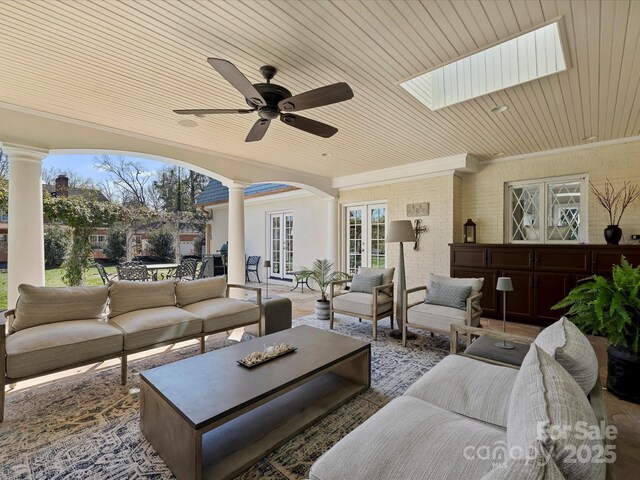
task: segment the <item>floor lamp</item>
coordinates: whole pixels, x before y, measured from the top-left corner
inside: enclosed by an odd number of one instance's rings
[[[503,292],[503,333],[506,333],[506,296],[507,292],[513,291],[513,286],[512,281],[510,277],[499,277],[497,281],[496,290]],[[502,342],[496,342],[495,345],[496,347],[510,350],[515,348],[514,345],[503,340]]]
[[[266,282],[266,295],[262,298],[269,299],[270,299],[269,292],[269,278],[270,274],[271,262],[270,260],[265,260],[263,264],[263,266],[267,269]]]
[[[396,319],[399,329],[391,332],[391,337],[399,339],[402,338],[402,331],[404,319],[403,316],[403,305],[404,301],[403,294],[406,282],[404,264],[404,255],[403,242],[416,242],[415,230],[410,220],[397,220],[391,222],[387,228],[386,243],[400,243],[400,248],[399,263],[397,279],[396,310]],[[407,331],[407,338],[415,338],[415,334]]]

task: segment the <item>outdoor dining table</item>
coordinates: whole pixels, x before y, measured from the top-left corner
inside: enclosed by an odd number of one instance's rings
[[[151,278],[155,281],[158,280],[158,274],[160,270],[168,270],[177,268],[180,264],[172,263],[159,263],[157,264],[147,264],[145,265],[150,274]]]

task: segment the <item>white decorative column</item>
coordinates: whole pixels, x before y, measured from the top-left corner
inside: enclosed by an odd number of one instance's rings
[[[338,208],[338,200],[336,197],[327,198],[327,258],[334,263],[334,269],[339,271],[339,236],[340,234]]]
[[[18,286],[23,283],[41,286],[45,285],[43,206],[42,183],[41,179],[42,161],[49,153],[45,150],[9,144],[4,144],[3,149],[7,153],[9,162],[8,236],[8,308],[14,308],[18,297]]]
[[[244,205],[244,193],[245,185],[234,182],[225,183],[229,190],[228,232],[228,282],[236,284],[245,284],[245,228]],[[231,291],[232,296],[242,296],[242,293],[236,289]]]

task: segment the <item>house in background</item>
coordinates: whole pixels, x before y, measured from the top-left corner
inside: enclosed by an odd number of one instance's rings
[[[264,271],[263,264],[265,259],[271,259],[271,278],[288,280],[292,278],[291,272],[311,265],[315,258],[326,258],[327,244],[327,210],[326,201],[309,191],[285,184],[266,183],[250,185],[245,188],[245,255],[257,255],[261,257],[260,265],[262,277]],[[206,229],[206,242],[205,253],[216,253],[228,240],[228,188],[218,181],[211,179],[197,200],[197,206],[210,214]]]

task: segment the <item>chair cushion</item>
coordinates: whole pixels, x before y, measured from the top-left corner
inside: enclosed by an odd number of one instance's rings
[[[367,317],[373,317],[373,295],[359,292],[351,292],[333,298],[333,308],[354,315],[361,315]],[[378,313],[384,313],[389,311],[393,305],[388,296],[381,293],[378,296],[378,302],[388,301],[385,303],[378,305]]]
[[[389,284],[393,282],[395,267],[387,268],[383,269],[377,268],[359,267],[357,273],[363,275],[382,275],[382,285]],[[383,289],[382,292],[389,296],[393,295],[393,291],[392,287],[387,289]]]
[[[474,455],[481,446],[491,450],[505,438],[505,433],[500,429],[466,418],[413,397],[403,396],[392,401],[341,440],[315,462],[310,471],[310,480],[393,480],[409,479],[413,480],[478,479],[493,469],[494,459]]]
[[[12,332],[40,325],[73,320],[100,319],[104,314],[109,289],[105,286],[93,287],[44,287],[22,284],[18,287],[19,295],[16,306],[16,316],[12,323]]]
[[[430,329],[449,333],[451,324],[457,324],[461,325],[465,324],[466,312],[458,309],[436,305],[422,303],[407,309],[407,323],[415,325],[426,329]],[[475,319],[476,323],[479,323],[479,319]]]
[[[475,295],[479,293],[482,289],[484,281],[484,278],[454,278],[433,274],[427,274],[426,285],[429,290],[433,283],[437,283],[445,285],[465,286],[469,286],[472,288],[471,295]]]
[[[555,358],[573,377],[587,395],[591,392],[599,375],[597,358],[593,348],[586,336],[570,321],[563,316],[561,319],[543,330],[535,339],[535,343],[547,353]]]
[[[129,281],[121,280],[110,282],[109,291],[110,309],[109,318],[113,318],[122,314],[139,310],[176,305],[175,294],[175,282],[172,280],[152,282]]]
[[[382,285],[382,274],[378,275],[367,275],[355,274],[351,282],[350,288],[350,292],[356,292],[372,294],[375,287]]]
[[[584,434],[585,429],[598,428],[598,422],[585,394],[568,372],[554,359],[538,346],[533,343],[518,373],[510,399],[507,421],[507,449],[527,449],[539,442],[546,451],[550,453],[554,461],[567,480],[602,480],[605,476],[605,463],[582,462],[575,460],[578,447],[592,453],[603,449],[603,441]],[[545,426],[552,426],[554,431],[549,431]],[[582,425],[584,429],[577,429],[577,425]]]
[[[469,286],[462,286],[434,283],[427,289],[425,303],[428,304],[436,305],[454,308],[461,310],[466,310],[466,301],[473,289]]]
[[[208,333],[213,333],[239,327],[260,321],[261,316],[259,307],[255,304],[242,300],[227,298],[216,298],[187,305],[184,310],[203,318],[203,332]]]
[[[7,366],[7,375],[11,378],[18,378],[37,374],[81,363],[93,359],[121,352],[123,348],[123,334],[119,329],[103,321],[92,319],[59,322],[41,325],[22,330],[8,336],[6,340]]]
[[[511,391],[519,371],[513,368],[495,365],[457,355],[449,355],[430,370],[408,389],[405,395],[412,396],[431,403],[447,410],[475,419],[505,428],[507,424],[507,416]]]
[[[124,332],[124,350],[129,351],[188,336],[192,336],[202,332],[203,319],[183,309],[172,306],[164,306],[166,307],[149,308],[125,313],[110,319],[111,323]]]
[[[227,286],[226,277],[220,276],[186,282],[178,282],[176,285],[176,301],[179,306],[184,306],[205,300],[224,297],[226,292]]]

